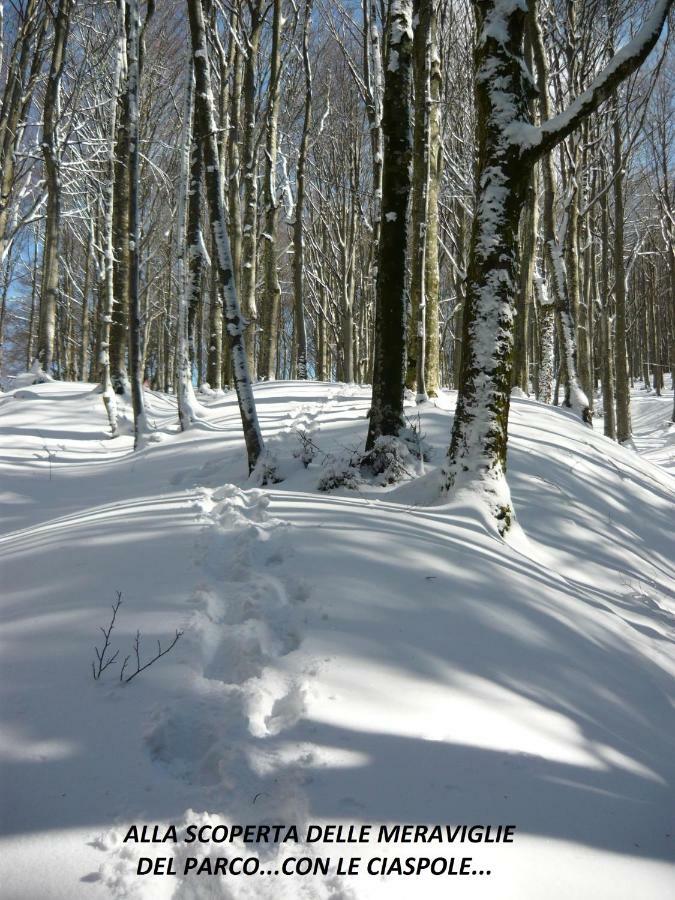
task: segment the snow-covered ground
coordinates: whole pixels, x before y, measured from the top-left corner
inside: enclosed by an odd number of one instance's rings
[[[357,448],[365,436],[368,391],[355,385],[279,382],[256,387],[262,428],[286,475],[284,482],[261,490],[247,480],[235,395],[207,399],[203,426],[179,435],[173,399],[149,394],[149,417],[162,439],[134,455],[129,437],[107,440],[103,404],[91,385],[55,383],[18,389],[0,397],[1,789],[0,894],[4,900],[48,898],[408,898],[412,896],[545,900],[664,900],[675,896],[675,589],[673,445],[672,391],[660,398],[635,391],[633,413],[638,454],[581,425],[564,411],[517,398],[512,405],[509,479],[520,528],[504,543],[465,504],[433,505],[435,476],[449,438],[453,393],[421,408],[421,426],[436,451],[423,476],[394,487],[317,492],[324,454]],[[164,825],[219,824],[361,824],[399,823],[516,825],[514,843],[366,844],[135,844],[121,840],[134,822]],[[337,857],[398,857],[472,857],[471,876],[337,875]],[[135,875],[139,856],[174,856],[180,873],[186,857],[260,856],[263,870],[254,876]],[[142,661],[171,640],[177,628],[185,631],[175,648],[127,685],[119,684],[120,665],[140,629]],[[119,659],[94,682],[90,668],[118,590],[123,596],[111,642]],[[266,875],[299,856],[332,858],[329,876]],[[297,457],[297,430],[307,431],[320,452],[306,469]]]
[[[647,392],[637,388],[632,395],[632,423],[634,431],[634,444],[640,455],[666,469],[671,475],[675,475],[675,429],[667,412],[672,408],[672,391],[665,392],[660,398],[652,391]]]

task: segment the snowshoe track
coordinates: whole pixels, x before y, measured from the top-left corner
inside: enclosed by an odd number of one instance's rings
[[[190,601],[193,611],[183,639],[188,643],[186,656],[194,682],[194,703],[154,710],[143,740],[151,760],[170,776],[190,786],[191,795],[203,800],[203,808],[223,810],[227,817],[187,810],[177,830],[190,823],[223,824],[234,821],[289,822],[304,828],[310,815],[303,787],[312,758],[302,746],[282,751],[266,741],[290,729],[303,717],[312,665],[306,678],[292,674],[284,659],[301,646],[302,605],[311,593],[307,582],[292,572],[291,524],[269,514],[270,497],[260,489],[245,491],[229,483],[216,489],[201,488],[193,507],[202,524],[193,559],[201,574]],[[352,895],[337,877],[318,879],[273,878],[263,884],[257,879],[183,878],[179,875],[166,882],[173,887],[164,896],[175,898],[292,898],[348,900]],[[119,831],[97,837],[97,846],[110,853],[99,874],[114,897],[146,898],[158,879],[139,879],[135,870],[139,847],[121,844]],[[197,848],[179,843],[169,845],[180,874],[185,856],[198,854],[258,856],[278,860],[299,850],[297,845],[233,845]],[[303,847],[303,855],[314,852]]]

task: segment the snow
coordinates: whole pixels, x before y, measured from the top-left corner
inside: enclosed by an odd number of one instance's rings
[[[255,387],[262,432],[286,480],[265,490],[251,487],[234,392],[203,397],[204,427],[179,433],[174,397],[146,391],[147,416],[165,440],[134,453],[130,434],[109,441],[101,396],[92,385],[53,382],[17,388],[0,397],[1,611],[2,896],[16,900],[40,898],[355,898],[359,900],[423,897],[626,900],[671,898],[674,879],[675,590],[672,517],[675,492],[670,389],[660,398],[636,388],[632,398],[636,453],[585,427],[568,411],[512,397],[509,484],[519,526],[505,543],[483,522],[469,493],[438,503],[439,470],[449,439],[455,393],[418,406],[422,431],[435,451],[422,476],[394,486],[318,493],[322,457],[363,442],[370,390],[355,385],[301,382],[266,382]],[[186,825],[281,824],[367,824],[516,825],[514,843],[362,844],[136,844],[122,841],[130,825]],[[219,876],[135,875],[138,857],[174,856],[180,873],[186,857],[253,857],[276,869],[295,857],[472,857],[490,876]],[[140,629],[143,655],[185,631],[174,649],[126,686],[115,664],[94,683],[90,667],[118,589],[123,597],[111,643],[123,659]],[[304,467],[296,432],[305,431],[321,451]]]
[[[489,37],[502,44],[507,44],[509,40],[508,25],[509,18],[518,10],[527,12],[527,5],[526,0],[495,0],[493,7],[485,18],[479,41],[483,44]]]
[[[390,23],[389,40],[389,57],[387,71],[397,72],[400,64],[399,53],[398,49],[404,39],[413,41],[412,12],[411,0],[392,0],[389,12]]]
[[[391,46],[397,46],[406,38],[412,42],[413,38],[412,11],[410,0],[392,0],[390,11],[391,27],[389,38]]]
[[[675,477],[675,424],[671,421],[673,408],[672,391],[666,391],[659,397],[654,390],[645,391],[642,381],[638,383],[632,392],[631,403],[631,414],[633,430],[633,444],[642,457],[662,467]]]

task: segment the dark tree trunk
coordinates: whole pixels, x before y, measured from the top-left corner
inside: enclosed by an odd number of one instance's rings
[[[307,340],[304,295],[305,255],[303,221],[305,201],[305,174],[312,109],[312,76],[309,52],[309,35],[313,0],[306,0],[302,45],[303,64],[305,79],[305,95],[303,127],[297,170],[297,188],[293,234],[294,321],[297,350],[297,377],[302,380],[308,378],[307,365]]]
[[[128,274],[129,317],[129,354],[131,385],[131,395],[134,417],[135,448],[141,447],[147,435],[143,388],[143,331],[144,327],[140,291],[140,254],[139,187],[139,104],[140,46],[140,28],[138,0],[126,0],[128,76],[125,97],[125,114],[129,127],[128,181],[129,185],[128,248],[129,269]]]
[[[406,254],[407,250],[412,148],[411,135],[412,63],[413,40],[412,29],[412,0],[391,0],[389,7],[388,37],[382,124],[384,140],[383,186],[376,304],[373,391],[366,450],[372,449],[377,438],[383,435],[396,435],[402,426],[406,360]]]
[[[630,391],[627,349],[626,306],[626,276],[624,260],[624,223],[622,142],[620,124],[617,116],[613,126],[613,142],[614,158],[613,162],[614,216],[615,220],[614,243],[615,305],[615,359],[616,381],[617,439],[621,443],[631,440]]]
[[[276,177],[278,142],[278,121],[280,94],[281,59],[280,46],[282,21],[281,0],[274,0],[273,7],[272,43],[270,62],[269,97],[266,126],[265,178],[264,186],[265,220],[263,243],[264,279],[265,284],[261,336],[260,362],[258,368],[258,376],[270,380],[276,377],[277,334],[281,302],[281,291],[277,269],[277,247],[278,203]]]

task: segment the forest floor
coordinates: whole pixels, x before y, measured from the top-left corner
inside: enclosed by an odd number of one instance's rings
[[[453,393],[420,407],[421,428],[435,452],[424,472],[398,486],[316,491],[328,455],[359,447],[365,436],[369,391],[355,385],[279,382],[256,387],[262,429],[286,479],[262,490],[247,480],[236,399],[232,393],[206,398],[203,424],[185,434],[177,433],[175,402],[166,395],[148,393],[149,416],[160,440],[133,454],[130,436],[107,440],[103,404],[93,385],[54,383],[0,394],[1,759],[0,892],[4,900],[60,898],[359,898],[447,897],[528,900],[670,900],[675,883],[675,579],[672,391],[659,398],[636,389],[632,398],[636,450],[618,446],[561,410],[518,398],[512,404],[509,479],[519,525],[505,543],[463,502],[433,506],[437,474],[450,433]],[[122,841],[130,824],[188,825],[245,823],[317,824],[371,824],[375,839],[381,823],[514,824],[514,843],[485,843],[143,844]],[[470,875],[368,875],[365,867],[373,857],[471,857]],[[186,858],[259,857],[262,868],[256,876],[182,875]],[[141,662],[171,641],[177,628],[184,633],[172,651],[125,685],[118,678],[139,629]],[[123,596],[111,642],[118,659],[95,681],[90,670],[118,590]],[[269,875],[299,856],[331,860],[328,876]],[[138,876],[137,858],[173,856],[179,875]],[[306,469],[297,455],[302,429],[320,450]],[[336,874],[339,858],[362,858],[359,875]]]

